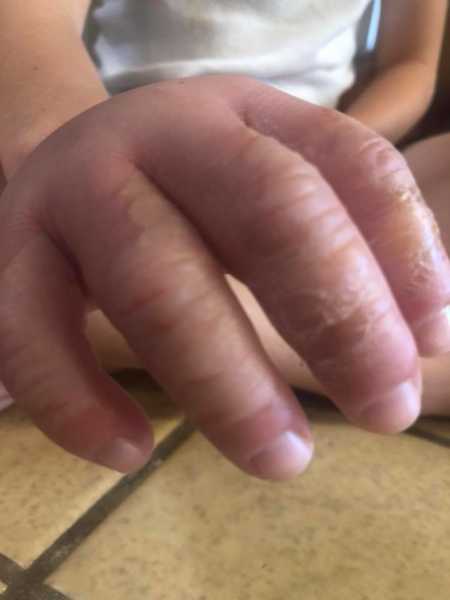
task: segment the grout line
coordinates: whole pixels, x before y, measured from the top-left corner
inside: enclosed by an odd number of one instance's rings
[[[9,585],[19,576],[24,573],[24,569],[14,561],[6,556],[0,553],[0,579],[5,585]]]
[[[22,589],[38,586],[44,582],[97,527],[163,464],[170,455],[190,437],[194,430],[193,426],[184,422],[168,435],[154,450],[150,461],[137,472],[125,476],[96,502],[69,528],[31,564],[29,568],[18,572],[12,566],[11,576],[8,582],[11,587],[0,597],[4,600],[21,600],[19,593]],[[9,559],[5,557],[7,565]]]
[[[0,595],[0,600],[73,600],[71,598],[44,584],[30,587],[25,583],[21,585],[16,586],[12,592],[10,587],[4,593]]]
[[[413,436],[439,445],[448,448],[450,447],[450,438],[438,435],[423,429],[420,427],[414,426],[414,427],[406,431],[406,433]]]

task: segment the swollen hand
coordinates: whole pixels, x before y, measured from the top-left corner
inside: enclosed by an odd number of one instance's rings
[[[74,454],[126,472],[146,462],[153,445],[144,414],[98,366],[84,334],[85,313],[94,302],[123,334],[151,374],[221,452],[246,472],[263,478],[284,479],[303,471],[312,456],[312,441],[305,416],[292,392],[273,367],[223,276],[229,272],[249,286],[280,333],[307,363],[345,417],[370,431],[397,432],[409,426],[419,414],[421,381],[417,357],[450,349],[450,327],[443,311],[450,299],[450,269],[434,222],[401,155],[392,146],[344,115],[310,105],[249,79],[237,77],[207,77],[157,84],[119,95],[74,119],[42,143],[7,185],[0,202],[0,380],[49,437]]]

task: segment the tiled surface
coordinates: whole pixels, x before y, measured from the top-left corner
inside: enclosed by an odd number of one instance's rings
[[[450,473],[448,448],[408,435],[384,438],[361,432],[346,425],[332,412],[316,411],[317,454],[314,464],[305,476],[290,484],[276,485],[250,480],[228,464],[197,434],[182,446],[84,542],[46,582],[75,600],[254,600],[302,599],[307,600],[446,600],[450,597]]]
[[[51,443],[17,409],[13,408],[0,415],[0,474],[0,554],[5,555],[23,567],[27,566],[39,555],[100,497],[119,480],[120,475],[109,470],[86,463],[71,456]],[[157,441],[162,438],[179,422],[167,402],[163,402],[161,394],[153,391],[150,395],[143,378],[125,376],[125,382],[131,394],[146,403],[147,410],[155,419]]]
[[[142,376],[131,373],[121,376],[121,383],[146,407],[150,417],[156,421],[157,440],[162,442],[151,464],[132,478],[124,478],[73,458],[53,446],[15,410],[0,416],[0,470],[0,581],[0,596],[6,600],[235,600],[379,600],[447,600],[450,596],[450,470],[448,463],[450,420],[421,419],[412,434],[385,438],[364,433],[346,425],[328,403],[306,398],[306,408],[316,426],[317,456],[309,472],[291,484],[275,485],[251,480],[223,460],[198,434],[189,438],[189,428],[182,428],[172,406]]]

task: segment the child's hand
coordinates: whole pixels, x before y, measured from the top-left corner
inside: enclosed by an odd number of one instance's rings
[[[254,81],[232,77],[209,77],[154,85],[118,96],[78,117],[44,142],[12,179],[1,198],[0,215],[0,377],[17,400],[52,439],[74,454],[126,471],[137,467],[147,459],[151,446],[145,418],[116,384],[98,369],[83,334],[83,320],[90,301],[98,304],[123,333],[148,369],[217,447],[245,471],[266,478],[286,478],[302,470],[311,456],[311,439],[305,417],[292,393],[275,372],[223,278],[226,270],[249,285],[285,339],[302,355],[348,419],[368,429],[383,432],[400,431],[418,416],[421,386],[417,348],[426,355],[450,349],[450,322],[441,312],[450,300],[450,270],[432,219],[401,156],[391,146],[343,115],[303,103]]]

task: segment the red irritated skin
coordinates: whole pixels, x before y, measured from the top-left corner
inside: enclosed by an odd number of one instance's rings
[[[161,83],[119,95],[78,116],[44,141],[10,180],[0,203],[0,380],[50,438],[74,454],[126,472],[147,461],[152,444],[145,417],[120,388],[99,368],[84,335],[85,313],[94,302],[120,330],[147,369],[223,454],[246,472],[267,479],[286,479],[304,470],[312,455],[312,442],[304,412],[264,352],[251,325],[225,281],[224,272],[230,272],[250,287],[280,333],[305,361],[344,415],[356,424],[375,432],[397,432],[410,425],[420,412],[419,351],[430,355],[450,348],[449,323],[441,316],[450,299],[450,267],[432,218],[401,155],[391,145],[347,116],[303,102],[243,77],[213,76]]]

